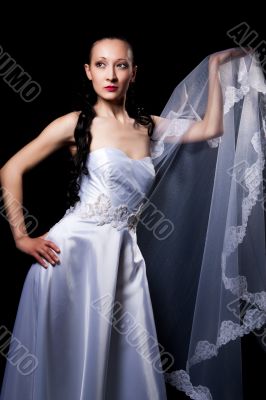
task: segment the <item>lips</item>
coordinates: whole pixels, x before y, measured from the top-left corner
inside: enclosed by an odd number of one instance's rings
[[[108,91],[115,91],[119,88],[116,86],[107,86],[104,88]]]

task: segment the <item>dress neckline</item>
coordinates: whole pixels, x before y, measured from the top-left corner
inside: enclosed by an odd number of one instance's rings
[[[151,162],[151,156],[147,156],[139,159],[134,159],[128,156],[124,151],[119,148],[110,146],[105,146],[100,148],[99,148],[89,152],[89,155],[96,153],[103,150],[108,150],[115,151],[119,152],[127,158],[132,161],[140,162],[146,160],[150,160]]]

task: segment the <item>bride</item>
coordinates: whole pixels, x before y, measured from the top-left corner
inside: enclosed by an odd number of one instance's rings
[[[35,259],[26,277],[13,330],[13,337],[18,339],[28,351],[16,365],[11,362],[17,351],[15,342],[11,342],[0,399],[102,399],[166,399],[168,383],[187,394],[192,399],[224,399],[227,392],[234,399],[242,399],[239,364],[239,346],[235,350],[236,339],[265,324],[264,313],[256,323],[248,315],[250,326],[240,320],[232,336],[223,337],[222,333],[237,323],[227,316],[225,322],[221,317],[228,313],[228,303],[233,304],[233,300],[262,305],[259,301],[258,280],[248,264],[243,266],[246,278],[253,279],[254,293],[248,292],[244,277],[230,275],[240,265],[233,252],[245,235],[246,219],[228,239],[228,230],[219,223],[235,217],[231,212],[233,207],[232,184],[236,181],[225,182],[223,173],[228,165],[232,166],[244,154],[247,160],[252,151],[259,155],[258,133],[250,141],[254,150],[242,146],[249,137],[240,131],[248,115],[253,126],[262,122],[249,114],[249,92],[265,93],[263,83],[258,84],[259,68],[254,59],[242,49],[230,49],[213,54],[205,60],[176,88],[160,116],[149,115],[130,100],[130,89],[136,78],[137,68],[135,64],[132,46],[123,37],[103,37],[93,43],[85,66],[85,73],[91,86],[82,110],[72,112],[54,120],[31,142],[10,158],[1,170],[1,180],[5,206],[16,247]],[[158,205],[158,210],[170,213],[177,205],[174,195],[176,189],[168,182],[177,172],[171,169],[182,144],[205,142],[218,150],[213,196],[209,203],[209,229],[201,234],[205,239],[203,263],[194,291],[197,296],[183,308],[184,315],[189,309],[190,331],[183,343],[183,351],[172,345],[172,340],[160,342],[157,332],[168,331],[178,344],[182,335],[181,325],[173,321],[156,325],[146,272],[146,258],[138,246],[136,228],[140,224],[142,243],[147,240],[147,261],[158,274],[156,264],[173,271],[179,268],[175,261],[170,262],[167,257],[181,239],[174,235],[168,240],[158,240],[158,223],[152,229],[153,235],[146,234],[150,230],[149,207]],[[69,208],[63,217],[49,231],[38,237],[29,237],[22,212],[15,204],[22,204],[22,178],[25,173],[46,157],[63,146],[68,147],[73,157],[73,168],[69,191]],[[170,274],[164,282],[169,290],[169,299],[164,286],[162,305],[175,314],[181,306],[174,300]],[[232,361],[233,372],[236,379],[230,387],[226,385],[230,377],[219,375],[227,357]],[[237,195],[238,213],[244,199],[244,191]],[[255,164],[261,167],[262,157],[258,157],[258,162],[244,167],[244,173]],[[234,72],[238,74],[239,88],[232,85]],[[245,207],[252,207],[255,200],[253,194]],[[236,123],[232,118],[232,112],[241,117]],[[226,355],[219,349],[228,342]],[[204,163],[214,156],[207,151]],[[22,366],[30,353],[32,362]],[[234,142],[237,129],[239,152]],[[230,274],[226,275],[228,263],[232,264]],[[253,102],[253,116],[259,107]],[[210,234],[213,222],[218,229]],[[205,258],[212,266],[203,267]],[[188,281],[195,283],[195,276],[189,276]],[[236,310],[233,314],[237,321],[239,314]],[[206,256],[211,243],[212,253]],[[216,342],[211,341],[215,334],[218,338]],[[218,210],[222,214],[216,219]],[[255,63],[248,66],[246,61]],[[247,235],[249,248],[251,241]],[[187,295],[184,291],[183,302]]]

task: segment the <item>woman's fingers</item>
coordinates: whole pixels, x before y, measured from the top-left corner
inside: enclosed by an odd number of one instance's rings
[[[48,267],[48,265],[42,257],[36,252],[34,252],[33,255],[39,264],[43,266],[43,267],[47,269]]]
[[[40,249],[39,252],[43,258],[44,258],[50,263],[53,265],[54,265],[60,260],[57,257],[49,247],[45,247],[44,249]]]
[[[55,253],[52,249],[48,247],[47,250],[47,251],[49,255],[55,263],[58,263],[59,261],[59,259]]]
[[[28,237],[24,237],[16,241],[16,245],[18,249],[32,256],[36,259],[39,264],[46,268],[48,267],[47,262],[53,265],[57,263],[60,264],[60,261],[56,253],[60,253],[60,249],[52,242],[41,237],[33,238]]]
[[[45,244],[48,250],[47,250],[55,262],[56,263],[60,264],[60,261],[57,255],[56,253],[55,255],[55,252],[60,253],[60,250],[54,243],[50,241],[46,241],[46,243]]]
[[[60,249],[52,241],[48,240],[45,239],[44,243],[45,247],[44,251],[45,251],[44,255],[49,262],[53,265],[56,263],[60,264],[60,261],[55,252],[60,253]]]
[[[243,56],[250,53],[254,52],[254,50],[249,48],[242,48],[238,47],[240,48],[235,48],[232,50],[232,54],[233,58],[234,56],[236,57]]]
[[[49,254],[46,249],[44,250],[45,249],[40,249],[39,252],[43,258],[45,258],[49,263],[54,264],[55,264],[54,260],[52,258]]]
[[[224,63],[225,62],[232,57],[241,57],[246,55],[247,54],[254,53],[254,50],[249,48],[237,47],[236,48],[232,48],[215,53],[213,53],[210,57],[211,62],[216,62],[216,61],[220,64]]]
[[[60,249],[52,242],[53,241],[45,240],[45,245],[50,247],[55,251],[59,253],[60,251]]]

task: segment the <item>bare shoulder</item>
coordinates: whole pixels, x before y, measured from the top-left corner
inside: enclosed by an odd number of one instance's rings
[[[59,120],[60,118],[63,122],[63,120],[71,124],[76,124],[78,120],[79,116],[81,112],[82,111],[73,111],[71,112],[70,112],[58,118]]]
[[[50,123],[41,131],[37,137],[27,144],[7,161],[7,162],[3,168],[7,169],[8,168],[19,170],[23,173],[30,169],[53,152],[64,146],[70,146],[74,138],[74,133],[80,112],[74,111],[57,118]]]
[[[166,119],[165,118],[155,115],[151,115],[152,120],[154,121],[155,127],[156,127],[162,122]]]
[[[59,117],[50,123],[47,127],[51,128],[55,128],[58,132],[58,134],[62,134],[64,138],[65,143],[68,144],[75,142],[74,137],[74,133],[78,120],[81,111],[74,111]]]

